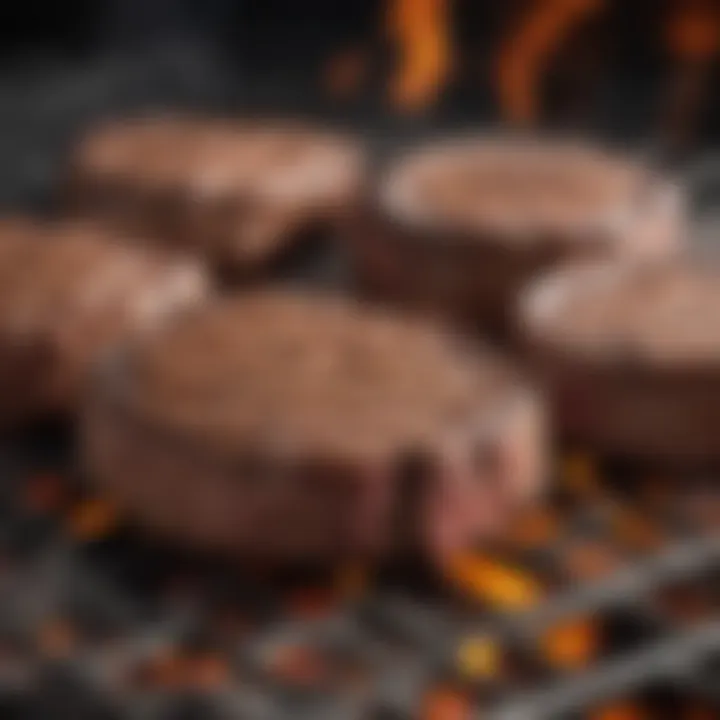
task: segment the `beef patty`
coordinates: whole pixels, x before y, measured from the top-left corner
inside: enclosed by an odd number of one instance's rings
[[[348,235],[360,286],[373,295],[505,333],[518,292],[536,273],[568,260],[601,257],[636,260],[662,257],[674,252],[683,239],[683,204],[679,188],[627,157],[579,144],[533,140],[515,141],[472,137],[438,142],[420,148],[391,164]]]
[[[543,420],[537,397],[505,363],[485,352],[469,352],[441,330],[406,318],[390,317],[353,302],[306,294],[268,291],[217,301],[177,320],[120,353],[98,378],[85,411],[85,455],[90,475],[144,522],[169,535],[200,545],[284,561],[386,555],[403,549],[442,555],[501,529],[517,508],[536,495],[543,479]]]

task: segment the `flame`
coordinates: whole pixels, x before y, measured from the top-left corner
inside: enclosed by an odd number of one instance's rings
[[[648,720],[649,716],[636,704],[628,702],[629,703],[619,703],[607,706],[598,711],[594,712],[591,716],[591,720]]]
[[[686,0],[677,4],[669,20],[666,37],[668,45],[671,51],[679,60],[694,63],[704,63],[710,61],[716,54],[720,45],[720,11],[715,0]]]
[[[577,669],[587,666],[598,654],[601,636],[599,622],[591,620],[582,619],[565,622],[550,629],[542,639],[542,646],[546,657],[554,667],[566,670]]]
[[[397,44],[399,52],[399,65],[390,85],[390,94],[394,105],[401,110],[411,112],[421,110],[435,101],[451,70],[450,12],[450,0],[391,0],[387,20],[387,30],[392,40]]]
[[[526,17],[500,50],[497,77],[501,107],[506,118],[516,125],[529,125],[537,120],[539,105],[538,93],[542,76],[552,55],[575,28],[602,8],[605,0],[536,0]]]
[[[503,564],[485,555],[475,553],[473,554],[459,554],[450,559],[446,568],[448,578],[470,596],[485,603],[494,609],[505,611],[521,611],[536,605],[543,597],[542,587],[532,576],[517,569]]]

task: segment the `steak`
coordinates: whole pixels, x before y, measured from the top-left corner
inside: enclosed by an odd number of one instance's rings
[[[19,219],[5,219],[0,226],[0,424],[6,426],[57,413],[64,414],[75,411],[80,389],[90,368],[97,358],[127,335],[147,329],[166,315],[192,304],[205,295],[208,286],[204,273],[194,262],[134,246],[90,225],[73,223],[51,223]]]
[[[537,496],[544,478],[544,422],[538,397],[506,363],[485,351],[471,352],[439,328],[408,318],[390,316],[351,301],[289,291],[260,291],[216,301],[180,317],[116,354],[97,376],[84,412],[84,454],[89,476],[147,525],[163,534],[202,547],[282,562],[325,561],[350,557],[374,557],[419,551],[435,558],[500,531],[519,508]]]
[[[505,336],[512,324],[512,312],[518,293],[533,276],[549,268],[575,259],[604,258],[644,260],[673,254],[683,239],[684,216],[682,197],[678,188],[637,162],[588,146],[560,142],[471,138],[441,141],[423,147],[394,162],[381,176],[376,192],[365,201],[360,219],[347,232],[360,289],[371,296],[397,302],[426,313],[448,317]]]
[[[236,279],[260,273],[277,259],[309,238],[329,235],[355,203],[363,172],[363,153],[354,141],[327,131],[286,124],[249,123],[170,117],[155,117],[116,122],[97,129],[81,142],[73,157],[70,173],[69,207],[71,211],[107,222],[121,229],[197,253],[225,276]]]
[[[520,304],[521,325],[529,350],[550,391],[560,427],[568,438],[611,456],[699,464],[720,460],[720,333],[716,318],[720,305],[720,271],[715,264],[689,259],[644,266],[620,267],[606,264],[557,270],[530,287]]]

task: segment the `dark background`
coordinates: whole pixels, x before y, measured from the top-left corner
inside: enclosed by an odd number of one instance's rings
[[[500,119],[491,80],[493,54],[527,0],[456,0],[453,6],[453,32],[459,59],[459,72],[445,88],[438,104],[421,116],[408,116],[392,111],[384,89],[393,61],[394,48],[382,32],[383,0],[65,0],[61,2],[15,0],[3,4],[0,15],[0,201],[4,205],[47,196],[63,152],[80,130],[99,117],[176,106],[235,112],[310,114],[353,125],[370,134],[395,137],[431,128],[494,123]],[[548,101],[542,124],[553,129],[566,127],[632,143],[651,143],[662,123],[674,69],[662,37],[671,0],[606,0],[603,12],[579,31],[554,59],[545,90]],[[333,53],[360,44],[373,60],[370,80],[357,95],[341,103],[329,96],[321,82],[323,68]],[[718,69],[715,61],[703,108],[693,131],[694,147],[718,141],[720,106],[716,92]]]

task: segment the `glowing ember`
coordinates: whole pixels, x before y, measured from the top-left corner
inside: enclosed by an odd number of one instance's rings
[[[500,650],[496,642],[489,638],[471,638],[462,643],[458,651],[457,661],[460,672],[466,677],[473,679],[489,678],[497,675],[500,669],[501,663]]]
[[[473,598],[485,603],[494,609],[509,612],[525,610],[539,602],[543,595],[542,588],[532,576],[517,569],[500,563],[479,553],[473,554],[457,555],[450,561],[446,569],[447,575],[452,582]]]
[[[110,534],[117,526],[119,519],[117,511],[114,505],[103,499],[87,499],[74,508],[69,519],[71,531],[74,537],[83,540],[97,540]]]
[[[600,642],[600,634],[597,622],[584,619],[566,622],[556,626],[546,633],[542,640],[542,644],[545,655],[549,661],[554,667],[566,670],[580,669],[588,665],[598,653]]]
[[[604,708],[590,715],[591,720],[649,720],[648,714],[635,704],[631,703],[618,703]]]
[[[455,690],[444,688],[439,688],[429,694],[425,701],[422,714],[423,720],[464,720],[471,717],[471,706],[467,698]]]

